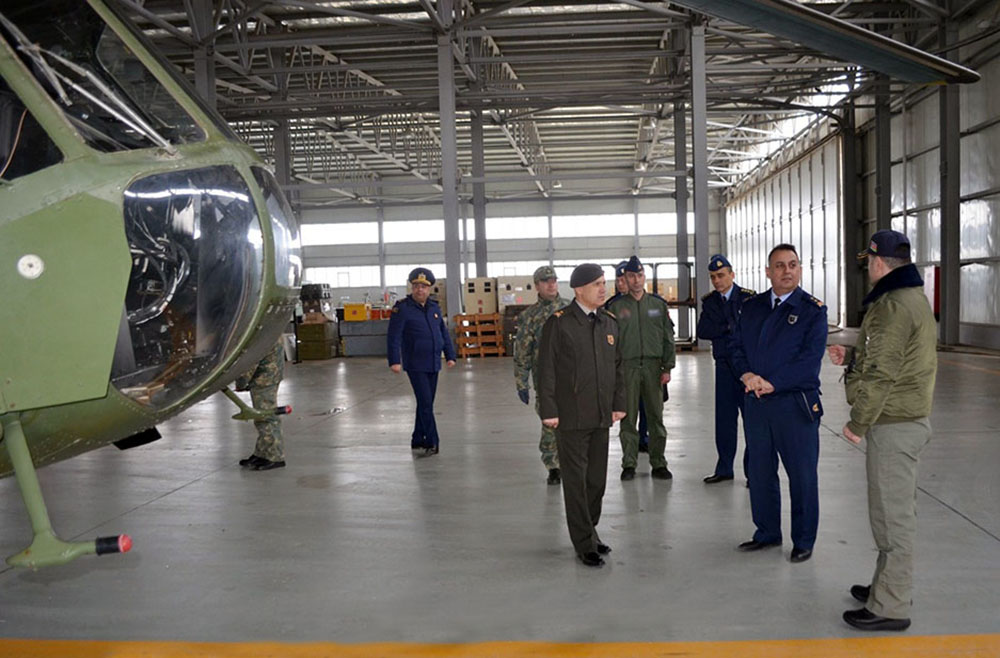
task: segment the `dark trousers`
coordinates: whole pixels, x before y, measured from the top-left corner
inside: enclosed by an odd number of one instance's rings
[[[728,360],[723,358],[715,362],[715,436],[718,458],[714,473],[716,475],[730,477],[734,476],[734,461],[738,445],[738,417],[742,410],[745,396],[745,387],[733,372]],[[743,465],[744,473],[749,480],[748,452],[745,446],[743,454]]]
[[[600,540],[596,528],[600,518],[607,477],[609,431],[606,427],[580,430],[555,430],[561,469],[561,475],[568,529],[576,553],[580,555],[595,551]]]
[[[639,419],[638,423],[639,443],[640,447],[648,447],[649,439],[647,417],[643,400],[640,397],[639,406]]]
[[[438,378],[438,372],[423,372],[407,371],[417,403],[414,428],[412,435],[411,444],[411,449],[438,447],[439,440],[433,408]]]
[[[819,511],[817,470],[819,450],[818,428],[819,418],[810,421],[797,392],[765,396],[759,399],[751,395],[746,396],[744,412],[744,428],[748,443],[750,474],[749,478],[752,516],[757,529],[752,539],[761,542],[778,542],[782,540],[781,523],[781,499],[778,469],[779,455],[789,480],[791,511],[791,535],[795,548],[812,549],[816,539]]]

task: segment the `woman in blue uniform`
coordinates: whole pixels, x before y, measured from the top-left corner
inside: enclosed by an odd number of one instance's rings
[[[434,416],[433,404],[436,392],[438,373],[441,368],[441,355],[443,350],[449,368],[455,366],[456,354],[439,305],[429,298],[431,286],[436,282],[433,274],[428,268],[416,268],[410,274],[411,294],[396,303],[392,311],[387,337],[387,353],[390,369],[395,373],[405,370],[410,380],[417,403],[415,423],[411,441],[411,449],[425,449],[425,454],[431,455],[439,453],[439,439]]]

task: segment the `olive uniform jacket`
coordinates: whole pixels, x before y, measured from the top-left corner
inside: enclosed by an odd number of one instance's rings
[[[605,309],[598,309],[593,322],[575,301],[550,317],[544,325],[539,350],[539,414],[542,419],[559,418],[559,430],[609,428],[612,424],[612,411],[626,411],[624,376],[617,321]]]

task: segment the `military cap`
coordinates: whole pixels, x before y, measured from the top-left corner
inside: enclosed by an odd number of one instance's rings
[[[633,255],[627,262],[624,268],[624,272],[643,273],[643,266],[637,255]]]
[[[911,248],[909,240],[906,235],[897,231],[887,229],[878,231],[872,235],[868,248],[858,254],[858,259],[864,259],[871,255],[893,258],[899,258],[909,260],[911,256]]]
[[[710,259],[707,269],[711,272],[717,271],[723,268],[732,268],[731,264],[725,256],[721,254],[715,254]]]
[[[533,279],[535,283],[546,280],[557,279],[557,275],[554,268],[552,266],[544,265],[546,266],[541,266],[536,269],[533,275]]]
[[[592,263],[583,263],[575,268],[571,274],[570,283],[571,288],[577,288],[591,283],[599,278],[603,277],[604,273],[603,268],[599,265]]]
[[[433,285],[436,280],[430,269],[419,267],[411,271],[408,277],[409,284],[418,284]]]
[[[625,268],[628,263],[628,260],[622,260],[616,265],[615,272],[616,278],[619,277],[624,276],[625,272]]]

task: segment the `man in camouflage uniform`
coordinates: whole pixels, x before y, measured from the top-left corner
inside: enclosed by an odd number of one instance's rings
[[[280,340],[273,348],[254,368],[238,378],[235,383],[236,391],[250,391],[253,407],[258,410],[274,410],[277,406],[277,392],[283,376],[284,358],[284,348]],[[240,460],[240,465],[251,470],[260,471],[285,467],[285,460],[281,430],[281,422],[277,415],[273,415],[265,420],[253,421],[258,433],[258,437],[253,454],[248,458]]]
[[[539,300],[520,314],[517,319],[518,327],[514,345],[514,370],[517,393],[522,402],[529,404],[530,397],[529,386],[529,374],[536,390],[535,411],[539,411],[538,390],[538,349],[544,324],[554,312],[566,306],[569,302],[559,296],[557,278],[554,268],[550,266],[542,266],[535,271],[533,276]],[[558,455],[554,430],[543,425],[539,446],[542,461],[550,473],[546,482],[550,485],[561,484]]]

